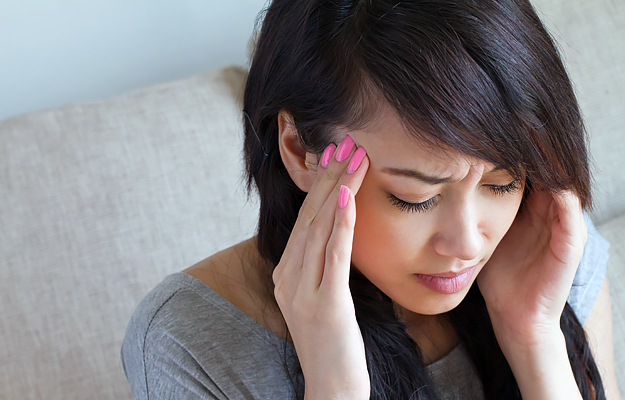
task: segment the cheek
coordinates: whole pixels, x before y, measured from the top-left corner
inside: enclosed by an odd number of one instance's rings
[[[522,197],[522,193],[515,195],[510,195],[503,198],[495,198],[489,202],[485,202],[483,206],[482,215],[485,215],[491,234],[489,239],[493,242],[492,251],[496,247],[507,232],[515,219],[518,212]]]

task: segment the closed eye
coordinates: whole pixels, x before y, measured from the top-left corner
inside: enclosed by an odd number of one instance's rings
[[[407,202],[398,198],[392,194],[388,193],[388,197],[392,204],[398,207],[402,211],[410,213],[421,212],[425,212],[429,210],[434,207],[437,203],[438,196],[435,196],[429,199],[422,202],[416,203]]]
[[[506,185],[488,185],[488,186],[492,193],[498,196],[505,196],[503,195],[514,193],[521,189],[521,183],[520,179],[517,179]]]

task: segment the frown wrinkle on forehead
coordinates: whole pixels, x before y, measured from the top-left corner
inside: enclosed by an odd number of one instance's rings
[[[382,167],[380,171],[391,175],[412,178],[431,185],[436,185],[446,183],[453,183],[458,181],[458,179],[454,179],[452,175],[446,176],[440,176],[436,174],[429,174],[413,169],[390,167]],[[485,172],[485,174],[489,174],[501,171],[504,169],[497,167]],[[472,167],[477,167],[485,169],[483,164],[474,163],[469,166]],[[468,172],[466,168],[462,169]]]

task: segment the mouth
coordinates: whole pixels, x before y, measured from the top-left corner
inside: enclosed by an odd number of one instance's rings
[[[443,278],[454,278],[469,272],[474,269],[477,265],[474,265],[474,266],[462,269],[462,270],[455,272],[452,271],[450,272],[435,274],[421,274],[431,276]]]
[[[456,293],[464,289],[471,282],[475,269],[477,265],[457,272],[450,272],[439,274],[414,274],[417,280],[423,285],[433,291],[443,294],[451,294]]]

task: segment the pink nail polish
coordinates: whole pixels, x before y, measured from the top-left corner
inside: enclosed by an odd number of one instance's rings
[[[364,147],[359,147],[355,152],[352,157],[349,163],[347,170],[348,173],[352,173],[356,171],[360,165],[364,156],[366,153]]]
[[[328,164],[336,148],[336,145],[332,144],[330,144],[325,150],[322,156],[321,163],[322,167],[327,167]]]
[[[348,135],[347,135],[340,144],[336,153],[336,160],[339,161],[343,161],[348,158],[355,143],[354,142],[352,138]]]
[[[339,194],[338,204],[339,208],[343,208],[346,206],[349,199],[349,195],[350,191],[348,187],[341,185],[340,189]]]

